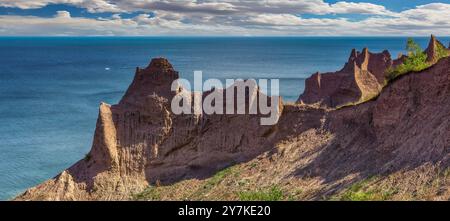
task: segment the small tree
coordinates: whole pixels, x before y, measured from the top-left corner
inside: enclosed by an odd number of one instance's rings
[[[401,75],[402,75],[411,71],[420,71],[430,66],[428,65],[431,65],[427,63],[427,56],[426,54],[418,44],[411,38],[409,38],[407,42],[407,44],[406,48],[408,56],[403,63],[399,65],[395,68],[388,70],[388,74],[387,76],[389,81],[394,79]]]
[[[426,54],[418,44],[414,42],[413,38],[409,38],[407,43],[408,57],[404,63],[405,66],[407,71],[419,71],[424,69],[428,67],[429,65],[426,60],[427,60],[427,56]]]
[[[414,41],[412,38],[408,38],[407,43],[406,49],[408,53],[408,56],[413,57],[411,56],[415,56],[423,52],[422,48],[415,42]]]

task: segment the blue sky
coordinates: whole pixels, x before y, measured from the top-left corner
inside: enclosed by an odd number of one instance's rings
[[[250,36],[254,35],[337,36],[366,36],[370,35],[381,36],[428,35],[432,33],[439,35],[450,35],[450,0],[431,1],[423,0],[355,0],[351,1],[329,0],[272,0],[264,1],[240,0],[80,0],[0,0],[0,35],[7,36],[16,35],[33,36],[37,35],[54,36],[66,35],[70,36],[87,35],[136,35],[140,36],[169,35],[235,35]]]

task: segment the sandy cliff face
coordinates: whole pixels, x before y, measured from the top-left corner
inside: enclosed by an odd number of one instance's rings
[[[324,109],[303,105],[286,104],[279,122],[273,147],[251,160],[231,167],[206,180],[190,179],[170,185],[150,188],[139,195],[138,199],[155,200],[175,200],[180,199],[203,200],[235,200],[244,199],[242,192],[255,195],[268,194],[274,188],[283,193],[279,199],[292,200],[415,200],[450,200],[450,119],[448,114],[450,110],[450,57],[440,61],[432,67],[421,72],[405,75],[386,87],[377,99],[361,104],[338,109]]]
[[[166,59],[159,58],[152,60],[149,66],[144,69],[137,69],[134,80],[118,105],[100,104],[99,115],[91,151],[86,158],[80,161],[56,177],[34,188],[28,190],[17,199],[70,200],[98,199],[102,200],[125,199],[129,197],[131,193],[141,190],[151,183],[170,183],[189,178],[200,178],[209,176],[214,172],[226,167],[252,158],[269,148],[273,140],[273,133],[277,130],[276,126],[260,126],[261,114],[253,115],[217,115],[195,114],[174,115],[171,111],[171,100],[178,93],[186,93],[193,98],[194,94],[181,88],[176,92],[170,91],[173,80],[178,79],[178,74]],[[274,103],[280,112],[283,106],[280,98],[280,103]]]
[[[449,165],[450,123],[448,112],[450,108],[450,59],[446,58],[430,68],[418,73],[412,73],[399,79],[386,87],[376,100],[360,105],[344,108],[330,112],[328,124],[330,130],[337,136],[332,143],[336,144],[341,148],[329,149],[336,151],[333,155],[338,158],[352,151],[355,157],[348,156],[339,160],[351,160],[354,168],[359,163],[361,167],[357,170],[366,172],[387,173],[409,167],[415,167],[427,162],[435,163],[439,161],[444,165]],[[340,165],[336,163],[337,168],[345,166],[346,164]],[[350,140],[352,134],[357,136]]]
[[[216,199],[212,196],[225,196],[217,199],[236,199],[234,188],[255,188],[277,184],[291,194],[297,189],[302,189],[301,199],[319,199],[338,192],[351,184],[371,175],[395,176],[396,185],[401,185],[400,192],[414,192],[418,182],[427,182],[425,172],[429,167],[444,169],[450,165],[450,59],[446,57],[424,71],[405,75],[385,87],[377,99],[361,104],[338,109],[318,108],[302,104],[277,104],[282,113],[278,122],[275,126],[260,126],[260,115],[174,115],[170,108],[170,100],[178,93],[190,93],[182,90],[171,92],[170,85],[179,75],[166,59],[154,59],[146,69],[137,69],[134,81],[118,105],[101,104],[92,148],[88,156],[54,178],[26,191],[16,200],[124,200],[141,191],[150,184],[167,186],[179,183],[190,184],[188,189],[179,188],[178,192],[201,194],[206,190],[198,183],[226,167],[237,164],[241,166],[240,175],[231,177],[232,186],[220,181],[203,199]],[[388,53],[372,54],[366,49],[361,53],[353,51],[348,62],[343,69],[335,74],[317,74],[308,79],[310,87],[299,100],[310,103],[321,102],[329,106],[350,102],[380,91],[385,69],[394,63]],[[176,195],[172,189],[165,199],[184,199],[185,194]],[[237,179],[245,179],[245,184],[234,185]],[[414,181],[406,177],[419,176]],[[441,193],[450,195],[448,188]]]
[[[386,51],[377,54],[370,53],[366,47],[362,52],[358,52],[354,49],[342,70],[332,73],[317,73],[306,80],[305,91],[300,97],[298,103],[315,104],[326,107],[336,107],[350,103],[354,103],[365,100],[377,95],[381,91],[385,78],[384,74],[386,70],[392,66],[393,62],[390,54]]]
[[[380,53],[370,53],[366,47],[361,53],[353,49],[349,58],[343,69],[337,72],[331,73],[316,73],[306,80],[305,85],[305,91],[298,100],[298,103],[313,104],[317,104],[322,107],[329,107],[333,108],[353,103],[357,103],[368,100],[378,95],[385,83],[386,77],[386,71],[402,63],[407,57],[401,54],[396,60],[391,59],[391,55],[387,50]],[[438,59],[438,48],[440,47],[446,50],[442,43],[437,40],[435,36],[432,35],[427,48],[424,52],[427,54],[427,62],[432,64],[436,63]]]

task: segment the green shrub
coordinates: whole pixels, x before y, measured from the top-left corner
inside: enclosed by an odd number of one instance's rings
[[[400,76],[409,72],[414,71],[420,71],[425,69],[429,67],[430,65],[427,61],[427,56],[426,54],[418,44],[414,42],[413,38],[408,38],[406,49],[408,53],[408,56],[403,63],[399,65],[395,68],[392,68],[387,71],[387,75],[388,81],[391,81]]]
[[[161,199],[160,192],[158,188],[159,187],[152,186],[150,186],[143,191],[139,193],[134,195],[133,198],[135,200],[144,200],[157,201]]]
[[[395,189],[390,188],[382,189],[378,187],[374,187],[370,185],[380,178],[377,176],[373,176],[359,182],[355,183],[349,187],[341,194],[337,196],[332,198],[333,200],[350,201],[383,201],[391,199],[398,191]]]
[[[234,173],[235,172],[235,168],[233,167],[229,167],[225,169],[216,173],[215,175],[208,180],[204,186],[204,189],[210,189],[215,186],[222,182],[226,177]]]
[[[438,59],[439,59],[450,56],[450,52],[443,46],[444,45],[438,44],[437,51]]]
[[[212,190],[217,186],[223,182],[227,177],[232,176],[236,177],[240,175],[239,174],[238,167],[234,166],[232,166],[218,172],[211,177],[211,178],[207,179],[205,183],[195,191],[188,196],[187,198],[192,199],[202,199]]]
[[[283,197],[283,192],[278,186],[274,186],[269,189],[253,191],[248,191],[239,193],[239,199],[242,201],[278,201],[283,200],[284,196]]]
[[[367,191],[363,190],[363,188],[365,184],[364,182],[360,182],[353,185],[345,191],[339,200],[344,201],[371,201],[375,199],[375,193],[372,191]]]

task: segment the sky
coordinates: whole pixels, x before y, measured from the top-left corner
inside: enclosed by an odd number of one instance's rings
[[[433,34],[440,36],[450,36],[450,0],[429,1],[425,0],[351,0],[347,1],[335,0],[175,0],[18,0],[0,0],[0,36],[426,36]]]

